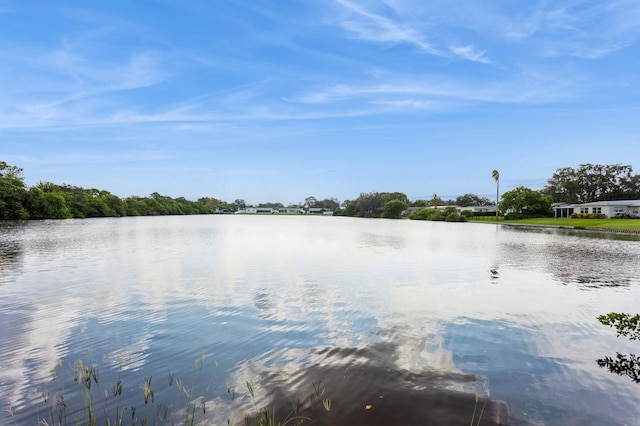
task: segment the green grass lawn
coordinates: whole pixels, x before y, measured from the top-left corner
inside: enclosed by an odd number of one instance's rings
[[[564,226],[588,228],[602,228],[626,230],[640,231],[640,220],[628,219],[582,219],[560,218],[536,218],[532,219],[526,219],[506,221],[505,223],[514,224],[548,225],[553,226]],[[487,217],[479,217],[484,221],[489,221]],[[495,218],[492,217],[490,221],[495,222]],[[470,218],[474,222],[476,218]],[[503,217],[500,217],[500,221],[502,221]]]

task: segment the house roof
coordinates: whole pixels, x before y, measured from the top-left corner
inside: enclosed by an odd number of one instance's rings
[[[580,206],[635,206],[640,206],[640,200],[614,200],[612,201],[598,201],[586,203],[580,203],[574,204]]]

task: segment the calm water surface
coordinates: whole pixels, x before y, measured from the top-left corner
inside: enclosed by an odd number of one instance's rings
[[[0,223],[0,424],[35,424],[47,411],[41,392],[64,393],[70,404],[80,389],[71,379],[70,364],[80,359],[100,365],[100,393],[121,377],[124,383],[123,405],[145,407],[140,384],[152,375],[156,400],[175,401],[175,389],[168,387],[167,372],[188,384],[205,403],[209,424],[226,424],[226,419],[238,416],[246,395],[234,406],[227,391],[229,385],[245,395],[245,382],[253,382],[258,402],[287,407],[290,400],[305,398],[320,380],[332,404],[330,413],[318,414],[320,424],[470,424],[477,394],[488,398],[482,424],[599,425],[640,424],[640,387],[627,378],[616,376],[597,366],[595,359],[617,352],[638,353],[638,343],[615,337],[614,331],[598,324],[595,316],[612,311],[640,312],[640,241],[557,231],[511,229],[494,225],[377,220],[331,217],[237,216],[193,216]],[[58,359],[63,361],[54,383],[51,372]],[[68,414],[81,408],[69,406]]]

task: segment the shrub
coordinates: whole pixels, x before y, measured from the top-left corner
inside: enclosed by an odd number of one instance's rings
[[[460,214],[453,212],[447,215],[445,219],[448,222],[467,222],[467,218],[464,216]]]
[[[634,216],[630,214],[626,213],[619,213],[615,215],[614,218],[619,219],[639,219],[640,217],[638,216]]]
[[[423,208],[412,213],[408,218],[415,220],[444,220],[444,216],[442,212],[438,210],[430,208]],[[440,217],[443,219],[436,219]]]
[[[606,215],[601,213],[591,213],[593,214],[589,214],[588,217],[590,219],[601,219],[606,218]]]
[[[466,217],[473,217],[475,213],[469,210],[463,210],[459,213],[463,216]]]
[[[403,201],[397,199],[393,199],[384,204],[383,216],[387,218],[396,218],[394,219],[400,218],[401,214],[407,209],[407,204]]]
[[[603,219],[607,217],[606,214],[598,213],[590,213],[592,214],[586,213],[574,213],[569,217],[573,218],[590,219]]]

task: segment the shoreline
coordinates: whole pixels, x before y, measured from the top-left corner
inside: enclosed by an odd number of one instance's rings
[[[510,227],[523,227],[538,228],[557,229],[577,231],[588,231],[604,233],[624,234],[633,235],[640,235],[640,230],[612,228],[596,227],[589,227],[565,225],[535,224],[524,223],[500,222],[468,221],[472,223],[482,223],[502,225]]]

